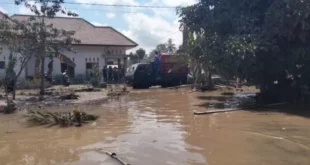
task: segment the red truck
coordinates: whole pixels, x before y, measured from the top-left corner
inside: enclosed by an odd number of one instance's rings
[[[160,67],[160,71],[158,72],[156,71],[155,64],[154,62],[148,63],[138,63],[131,66],[127,69],[127,72],[125,77],[126,79],[126,83],[133,86],[133,88],[148,88],[152,86],[159,85],[163,87],[169,87],[187,83],[188,67],[187,65],[182,65],[181,63],[180,56],[175,54],[168,54],[164,53],[166,54],[161,54]]]

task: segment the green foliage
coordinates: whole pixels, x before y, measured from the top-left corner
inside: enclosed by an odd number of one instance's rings
[[[147,61],[152,61],[154,59],[155,55],[155,51],[157,51],[161,53],[176,53],[177,47],[176,49],[176,45],[173,43],[172,39],[168,39],[168,42],[166,43],[164,43],[157,45],[155,49],[150,52],[148,56]]]
[[[204,50],[209,58],[212,65],[217,72],[229,78],[236,77],[240,78],[256,85],[260,86],[263,92],[273,91],[275,96],[288,95],[298,98],[304,85],[308,90],[310,86],[310,58],[309,54],[310,36],[310,13],[308,1],[285,0],[254,0],[250,1],[246,0],[241,0],[237,2],[229,0],[201,0],[196,4],[191,6],[178,9],[178,13],[181,18],[181,25],[197,36],[204,36]],[[195,46],[190,48],[187,49],[195,49]],[[202,53],[197,52],[195,56]]]

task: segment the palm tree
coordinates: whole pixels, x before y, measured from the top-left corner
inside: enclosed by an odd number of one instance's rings
[[[168,41],[168,43],[166,45],[167,48],[169,53],[174,53],[177,49],[175,44],[173,43],[171,37]]]

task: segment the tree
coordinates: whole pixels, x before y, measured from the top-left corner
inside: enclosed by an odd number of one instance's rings
[[[166,44],[160,44],[156,46],[156,50],[161,53],[168,53],[168,49]]]
[[[7,67],[6,73],[11,75],[9,76],[11,82],[15,82],[12,84],[13,100],[15,100],[15,96],[16,84],[17,80],[21,74],[30,58],[32,54],[36,54],[37,45],[36,34],[30,29],[26,28],[26,26],[15,21],[10,19],[6,14],[4,18],[0,20],[0,40],[1,46],[6,48],[9,52],[10,56],[9,61],[10,59],[9,64]],[[15,72],[14,75],[13,77],[11,73],[15,70],[13,69],[18,69],[16,74]],[[16,64],[17,62],[19,66],[19,68],[15,68]]]
[[[278,99],[291,101],[301,99],[302,89],[309,89],[310,85],[310,59],[309,55],[310,37],[310,19],[309,1],[304,1],[288,0],[284,1],[278,0],[269,1],[263,0],[252,0],[254,1],[241,0],[237,3],[230,0],[203,0],[194,5],[178,9],[178,13],[181,18],[181,25],[187,27],[190,31],[196,35],[206,34],[205,40],[217,47],[208,47],[208,52],[213,59],[212,64],[218,72],[227,76],[240,78],[260,87],[262,92],[270,96]]]
[[[168,53],[175,53],[177,49],[176,46],[172,41],[172,39],[169,39],[166,45],[166,46]]]
[[[71,44],[80,42],[72,37],[76,33],[73,31],[68,31],[61,29],[54,28],[52,24],[47,24],[45,19],[51,19],[55,17],[57,13],[61,13],[70,16],[77,16],[77,14],[69,11],[65,11],[62,7],[63,0],[36,0],[34,4],[30,4],[28,0],[15,0],[16,5],[24,4],[28,8],[37,16],[35,17],[30,17],[30,19],[23,23],[28,29],[32,29],[32,31],[36,33],[37,45],[37,52],[36,56],[37,62],[40,62],[41,69],[40,70],[40,77],[41,81],[40,86],[40,93],[42,100],[44,93],[45,69],[45,58],[57,53],[60,48],[65,48],[70,51],[72,50]],[[39,3],[39,7],[35,6]]]
[[[133,54],[131,51],[129,55],[131,61],[132,61],[133,64],[138,63],[139,59],[140,58],[136,55],[138,54]]]
[[[137,57],[138,55],[139,61],[143,59],[144,59],[144,58],[146,54],[145,50],[141,48],[140,49],[139,48],[136,52]]]

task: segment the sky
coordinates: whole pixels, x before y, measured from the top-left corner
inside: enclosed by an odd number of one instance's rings
[[[62,4],[67,9],[76,12],[81,17],[95,25],[102,26],[111,26],[140,45],[137,48],[129,50],[128,52],[134,51],[139,48],[145,49],[148,53],[161,43],[166,43],[170,37],[178,47],[182,42],[182,34],[179,28],[178,15],[177,17],[175,8],[166,8],[162,9],[150,8],[114,7],[109,6],[76,4]],[[186,6],[194,4],[199,0],[65,0],[65,2],[91,3],[98,4],[128,5],[160,6],[174,7],[179,6]],[[14,0],[0,0],[0,11],[4,12],[10,15],[17,14],[33,14],[29,10],[22,5],[18,6],[13,4]]]

